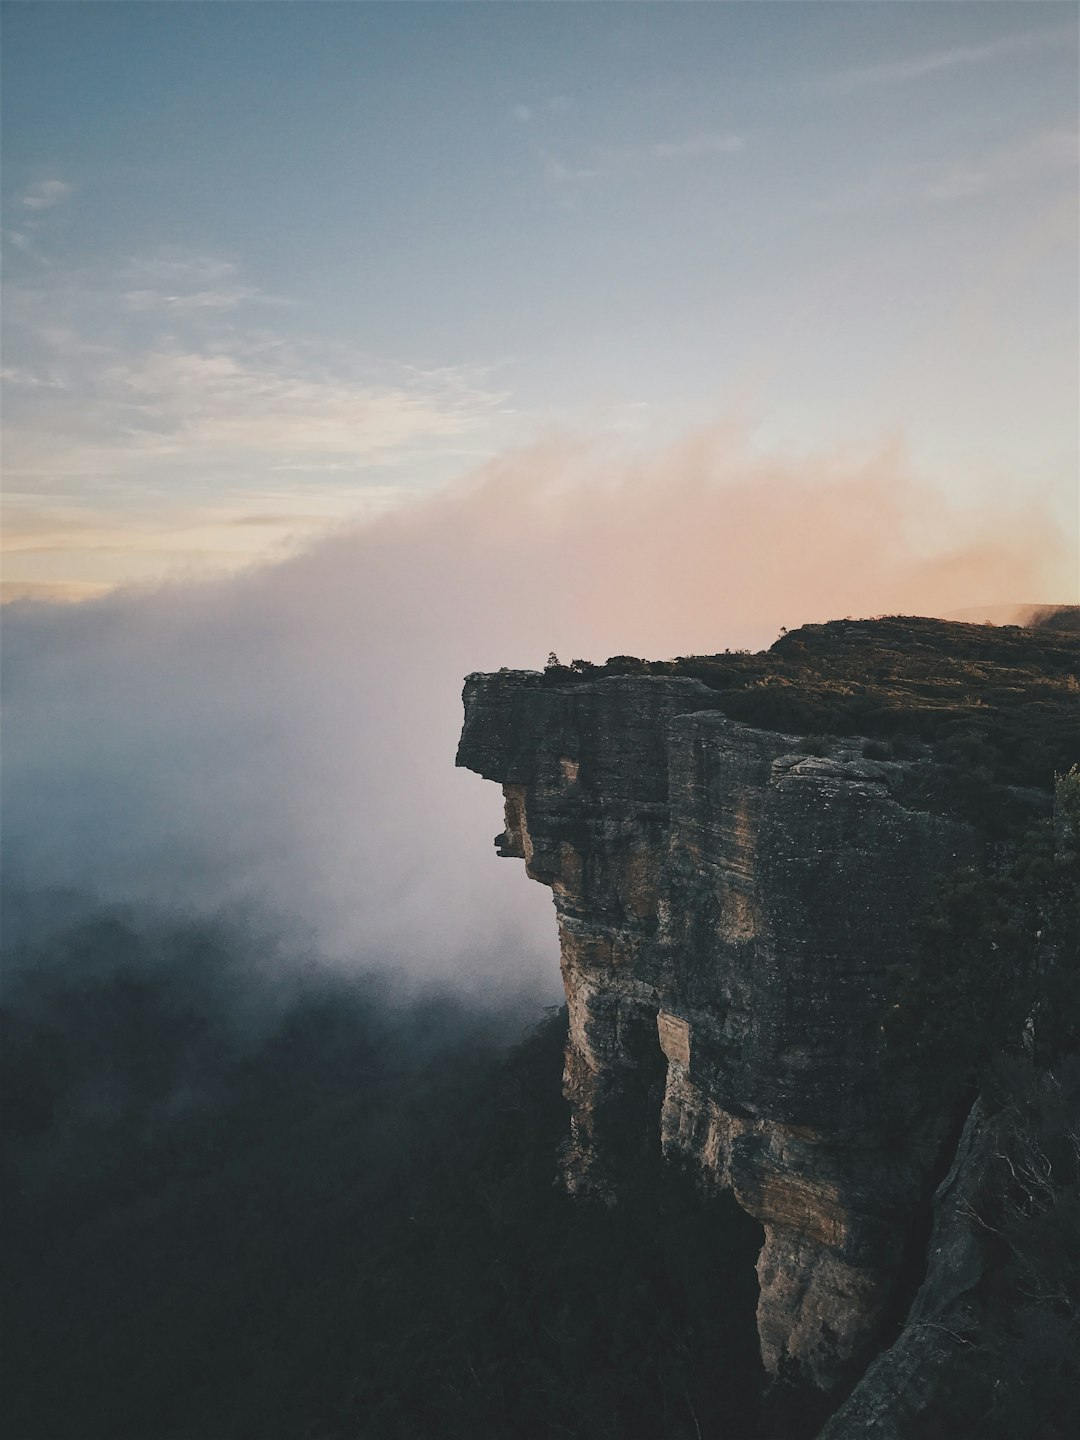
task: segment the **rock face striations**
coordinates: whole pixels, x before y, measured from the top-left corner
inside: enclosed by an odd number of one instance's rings
[[[657,1144],[735,1198],[763,1226],[758,1324],[763,1360],[771,1373],[828,1391],[865,1366],[895,1311],[916,1215],[943,1174],[957,1119],[954,1107],[921,1097],[917,1076],[884,1078],[882,1021],[891,968],[905,963],[911,925],[939,876],[975,859],[981,843],[973,824],[919,798],[939,790],[940,766],[928,747],[910,743],[903,759],[860,735],[810,739],[731,719],[732,693],[768,683],[739,656],[648,667],[639,662],[469,676],[458,763],[504,786],[506,828],[495,844],[554,892],[569,1018],[565,1081],[572,1123],[563,1166],[568,1189],[612,1199],[643,1146]],[[837,632],[848,664],[859,648],[858,626]],[[811,627],[778,643],[789,652],[807,638],[826,627]],[[884,622],[862,628],[880,646]]]

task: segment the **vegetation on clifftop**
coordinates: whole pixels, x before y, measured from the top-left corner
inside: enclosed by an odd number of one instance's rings
[[[724,714],[755,727],[805,736],[865,736],[879,743],[875,758],[910,759],[929,752],[955,774],[957,793],[946,801],[979,804],[988,787],[1035,787],[1049,791],[1055,773],[1064,773],[1080,756],[1080,640],[1060,617],[1053,622],[1062,628],[976,625],[913,617],[885,617],[805,626],[783,635],[768,651],[728,653],[652,662],[617,656],[598,666],[582,661],[547,667],[542,683],[563,684],[621,674],[646,674],[697,679],[710,688]],[[988,821],[993,807],[983,804]]]

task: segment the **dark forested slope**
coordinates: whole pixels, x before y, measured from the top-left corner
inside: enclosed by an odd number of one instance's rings
[[[5,1004],[7,1427],[19,1440],[182,1440],[581,1435],[745,1437],[752,1433],[760,1379],[752,1325],[758,1228],[733,1208],[706,1206],[680,1176],[650,1167],[618,1214],[574,1204],[555,1184],[556,1152],[567,1124],[560,1085],[565,1017],[553,1014],[507,1050],[520,1018],[471,1013],[449,997],[395,1003],[377,983],[311,975],[275,999],[247,969],[243,937],[109,917],[67,931],[27,977],[10,981]]]

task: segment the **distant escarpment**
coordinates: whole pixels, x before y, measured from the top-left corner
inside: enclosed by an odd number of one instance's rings
[[[651,663],[628,658],[468,677],[458,763],[504,786],[506,820],[499,853],[523,859],[529,876],[553,889],[570,1021],[564,1080],[572,1115],[563,1166],[568,1189],[611,1201],[650,1146],[689,1166],[704,1186],[728,1191],[762,1227],[758,1328],[762,1359],[782,1390],[839,1397],[896,1334],[925,1271],[932,1196],[952,1166],[988,1047],[1023,1023],[1032,1001],[1015,976],[1054,968],[1046,939],[1023,961],[993,932],[966,938],[987,952],[982,998],[967,1004],[959,958],[953,991],[931,972],[934,937],[947,936],[971,884],[988,886],[1015,859],[1016,838],[1034,824],[1048,831],[1054,779],[1080,756],[1077,638],[1065,629],[973,626],[904,617],[802,627],[767,650]],[[948,883],[961,886],[948,917],[938,915]],[[1000,920],[995,890],[983,907]],[[994,969],[1003,945],[1011,970]]]

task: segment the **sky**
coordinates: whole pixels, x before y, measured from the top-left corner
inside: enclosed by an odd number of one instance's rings
[[[663,476],[670,448],[694,434],[737,431],[748,474],[758,461],[899,458],[909,482],[973,518],[1017,503],[1046,516],[1055,538],[1021,596],[983,590],[970,601],[1076,599],[1077,495],[1077,6],[1053,3],[678,4],[16,3],[3,5],[3,167],[5,595],[77,599],[279,561],[345,525],[372,523],[547,444],[590,445]]]

